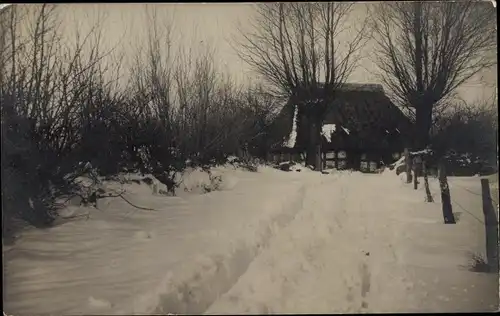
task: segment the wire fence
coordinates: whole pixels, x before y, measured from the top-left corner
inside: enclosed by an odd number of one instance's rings
[[[466,191],[474,195],[483,197],[482,193],[478,193],[459,185],[455,183],[453,183],[452,186],[454,186]],[[489,198],[490,200],[491,201],[498,205],[498,200],[496,200],[490,196]]]
[[[484,220],[481,220],[480,218],[473,214],[473,212],[467,209],[453,198],[453,195],[450,194],[450,197],[452,204],[457,206],[463,211],[479,222],[479,223],[483,225],[485,224]],[[454,184],[453,182],[452,186],[457,187],[466,191],[476,196],[478,196],[482,197],[482,194],[479,194],[459,185]],[[432,188],[430,188],[431,194],[433,197],[439,194],[441,194],[441,190],[432,190]],[[491,199],[490,197],[491,201],[495,201],[492,197]]]

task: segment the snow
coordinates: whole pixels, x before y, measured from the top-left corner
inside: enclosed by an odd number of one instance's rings
[[[386,179],[381,186],[379,176],[353,173],[326,177],[322,186],[306,189],[303,209],[295,218],[250,265],[247,271],[230,290],[209,307],[205,314],[333,313],[430,312],[493,310],[494,294],[484,297],[485,289],[494,289],[495,276],[484,276],[464,270],[461,266],[469,264],[468,251],[480,252],[483,246],[481,226],[474,223],[471,217],[465,217],[456,225],[443,225],[439,202],[430,204],[423,202],[423,190],[414,191],[410,186],[402,186],[394,177]],[[438,191],[437,181],[431,180],[433,193]]]
[[[431,154],[434,152],[430,149],[423,149],[423,150],[412,152],[410,152],[410,155],[414,156],[413,155]]]
[[[140,211],[118,198],[99,201],[99,210],[88,209],[90,217],[45,230],[32,230],[25,233],[13,247],[4,252],[4,310],[10,314],[180,314],[309,313],[442,312],[491,310],[494,299],[486,291],[498,286],[497,276],[470,272],[462,267],[470,264],[470,253],[484,254],[484,225],[476,220],[482,216],[480,196],[467,191],[480,192],[479,178],[450,178],[453,206],[460,219],[456,225],[443,225],[438,182],[431,178],[430,184],[436,203],[424,203],[423,184],[415,191],[392,173],[383,175],[331,170],[326,174],[315,172],[285,172],[262,166],[258,172],[247,172],[225,166],[211,172],[222,176],[222,183],[233,181],[232,185],[208,194],[192,194],[188,192],[176,197],[153,195],[150,187],[140,184],[125,184],[126,197],[138,205],[150,207],[156,211]],[[186,174],[186,188],[198,188],[201,171],[193,170]],[[123,185],[109,182],[106,187]]]
[[[181,177],[183,178],[180,186],[176,191],[176,196],[181,196],[186,193],[206,193],[207,190],[213,191],[214,190],[231,190],[238,184],[238,178],[233,175],[234,168],[221,167],[219,168],[212,168],[209,174],[200,168],[188,168]]]
[[[278,164],[278,169],[285,171],[294,172],[292,171],[299,172],[305,172],[305,173],[309,172],[317,175],[317,173],[313,171],[313,167],[306,167],[304,162],[300,163],[299,163],[295,161],[285,161]]]
[[[285,224],[295,213],[300,205],[302,184],[297,177],[301,173],[286,173],[262,166],[259,173],[246,172],[237,170],[225,171],[238,180],[231,190],[201,195],[192,194],[181,197],[152,196],[151,188],[143,184],[126,184],[125,198],[137,205],[155,209],[155,211],[136,210],[120,198],[99,200],[98,210],[80,207],[91,214],[88,219],[77,220],[46,230],[32,230],[24,233],[14,246],[5,251],[5,310],[14,314],[108,314],[151,313],[158,309],[162,301],[169,302],[169,309],[198,313],[203,311],[208,303],[229,287],[242,272],[260,246],[265,243],[276,229]],[[192,297],[177,298],[187,283],[204,299],[195,303]],[[310,174],[314,179],[318,174]]]
[[[295,105],[294,108],[294,112],[292,130],[285,144],[285,147],[291,148],[295,147],[296,140],[297,134],[297,124],[298,110],[298,106]]]
[[[334,124],[324,124],[322,127],[322,134],[327,140],[327,142],[331,142],[331,134],[335,132],[336,128],[336,125]]]
[[[293,121],[292,130],[290,134],[285,142],[284,146],[288,148],[292,148],[295,147],[296,140],[297,134],[297,122],[298,110],[298,106],[294,106],[294,114]],[[321,135],[325,137],[329,143],[330,141],[331,143],[331,134],[335,132],[336,130],[336,124],[323,124],[322,126]],[[346,128],[344,127],[340,127],[349,135],[350,131]],[[317,100],[315,101],[319,101],[321,100]]]
[[[405,164],[405,157],[403,156],[400,158],[395,162],[390,165],[395,167],[392,168],[392,170],[389,168],[385,168],[381,174],[394,176],[396,174],[396,170],[401,166]],[[403,172],[402,174],[403,174],[406,176]],[[400,173],[400,177],[402,177],[401,175]]]
[[[230,156],[227,158],[227,162],[230,163],[234,163],[238,161],[239,160],[238,157],[234,156]]]

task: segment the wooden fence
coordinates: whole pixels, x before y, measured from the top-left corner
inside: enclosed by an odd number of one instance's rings
[[[406,172],[407,174],[406,181],[408,184],[413,183],[413,187],[416,191],[418,188],[418,177],[423,177],[427,202],[434,202],[430,190],[428,180],[429,163],[433,158],[434,152],[429,149],[416,152],[412,152],[408,149],[405,149],[404,155],[405,155]],[[443,219],[445,224],[455,224],[456,222],[452,209],[451,196],[447,179],[445,160],[441,158],[438,161],[438,178],[440,186]]]

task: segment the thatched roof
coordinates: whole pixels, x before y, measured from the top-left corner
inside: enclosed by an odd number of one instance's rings
[[[365,140],[365,144],[371,143],[372,145],[377,142],[377,138],[387,134],[397,134],[403,138],[407,139],[411,132],[412,128],[412,123],[403,113],[399,108],[394,105],[386,95],[382,86],[377,84],[367,84],[347,83],[335,93],[335,99],[328,108],[324,124],[334,124],[338,127],[344,128],[336,128],[335,134],[343,134],[354,135]],[[296,106],[289,101],[283,108],[275,123],[275,136],[282,139],[287,137],[292,130],[293,115]]]
[[[394,105],[384,92],[382,85],[372,85],[350,84],[345,88],[336,93],[335,100],[329,108],[324,123],[341,125],[350,130],[360,133],[371,131],[378,128],[384,130],[394,131],[398,129],[400,133],[409,134],[411,131],[412,124],[399,108]]]

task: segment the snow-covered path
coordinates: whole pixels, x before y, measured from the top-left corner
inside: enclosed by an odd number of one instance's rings
[[[447,312],[496,310],[498,306],[497,294],[498,284],[495,275],[473,273],[462,267],[467,264],[467,253],[479,251],[480,244],[463,240],[478,240],[477,233],[482,233],[481,227],[466,233],[460,231],[469,226],[443,224],[439,201],[433,205],[423,204],[423,193],[392,179],[382,180],[381,176],[354,173],[349,176],[326,177],[320,185],[308,188],[305,195],[304,207],[290,224],[273,239],[268,248],[254,260],[247,271],[230,290],[207,309],[206,314],[245,313],[312,313]]]
[[[161,208],[161,212],[133,214],[124,218],[126,206],[118,200],[112,201],[88,221],[73,222],[47,231],[34,231],[26,234],[5,257],[4,305],[8,314],[147,314],[156,313],[220,314],[267,313],[455,312],[496,310],[498,281],[495,275],[469,272],[465,267],[470,261],[469,253],[484,254],[484,228],[474,217],[482,217],[481,198],[466,191],[456,191],[451,180],[452,195],[471,212],[463,212],[457,225],[443,225],[439,195],[435,195],[436,203],[425,203],[422,188],[416,191],[393,173],[371,174],[340,172],[324,175],[307,171],[286,173],[265,169],[263,173],[236,173],[237,183],[232,189],[187,199],[151,197],[142,192],[131,196],[141,204]],[[437,182],[431,179],[431,190],[437,193]]]
[[[379,311],[393,312],[406,310],[412,305],[411,284],[405,270],[397,265],[398,259],[395,249],[404,229],[404,225],[395,225],[395,219],[401,210],[401,204],[397,200],[384,198],[388,187],[377,185],[381,177],[353,173],[325,177],[321,184],[307,189],[303,209],[296,215],[295,219],[272,240],[268,248],[253,261],[248,270],[229,291],[208,309],[206,313],[313,313]],[[373,190],[365,190],[368,186]]]

